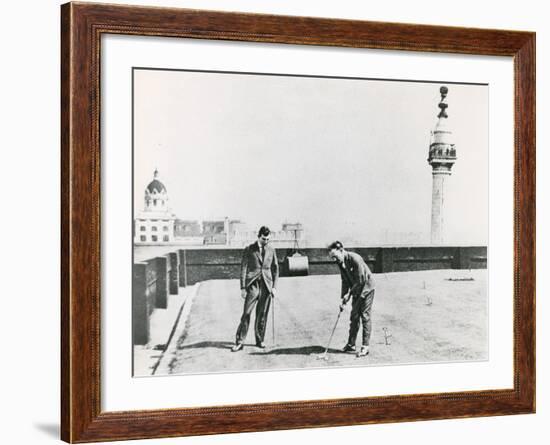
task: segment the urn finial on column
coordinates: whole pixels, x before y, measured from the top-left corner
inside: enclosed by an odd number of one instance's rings
[[[441,96],[441,100],[439,104],[440,112],[438,116],[440,118],[448,118],[448,116],[446,112],[447,107],[448,109],[448,105],[446,102],[446,97],[448,93],[448,88],[445,86],[441,86],[440,91]]]

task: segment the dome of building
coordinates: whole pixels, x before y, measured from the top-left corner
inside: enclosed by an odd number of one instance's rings
[[[151,194],[155,193],[155,192],[159,194],[163,193],[167,193],[166,187],[164,185],[161,181],[157,179],[158,177],[158,170],[155,170],[154,174],[154,178],[148,185],[146,189]]]
[[[153,193],[155,192],[160,194],[161,193],[166,192],[166,189],[163,183],[158,180],[154,179],[155,180],[151,181],[147,187],[147,189],[149,193]]]

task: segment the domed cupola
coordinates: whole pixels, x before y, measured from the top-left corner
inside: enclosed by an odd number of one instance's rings
[[[162,212],[167,211],[168,199],[167,190],[163,183],[158,179],[159,173],[157,169],[155,169],[154,174],[154,178],[148,185],[145,190],[145,194],[144,198],[145,202],[144,211],[151,211]]]
[[[154,172],[154,177],[153,181],[151,181],[147,187],[148,192],[152,194],[153,193],[166,193],[166,189],[164,185],[161,181],[158,180],[158,171],[156,168]]]

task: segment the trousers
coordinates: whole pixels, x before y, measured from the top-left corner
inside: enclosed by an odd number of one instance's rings
[[[351,345],[355,345],[359,329],[360,324],[362,324],[362,343],[364,346],[368,346],[370,341],[372,326],[371,317],[371,313],[374,297],[374,289],[373,289],[363,296],[353,296],[352,307],[350,318],[350,324],[348,344]]]
[[[247,290],[247,294],[245,299],[243,311],[236,334],[236,344],[243,343],[246,338],[250,322],[251,314],[256,305],[255,325],[254,327],[256,344],[264,341],[267,321],[271,300],[270,293],[262,279],[258,279],[249,286]]]

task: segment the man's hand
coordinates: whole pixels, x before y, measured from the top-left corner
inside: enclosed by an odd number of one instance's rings
[[[276,289],[274,288],[272,288],[271,293],[272,298],[275,298],[276,294]]]
[[[241,289],[241,298],[244,299],[246,298],[246,294],[247,294],[246,288],[242,288],[244,289]]]
[[[339,307],[341,313],[343,311],[347,302],[343,296],[341,302],[341,303]]]
[[[350,294],[349,294],[342,296],[341,300],[340,309],[341,313],[343,311],[345,306],[349,300],[350,296]]]

